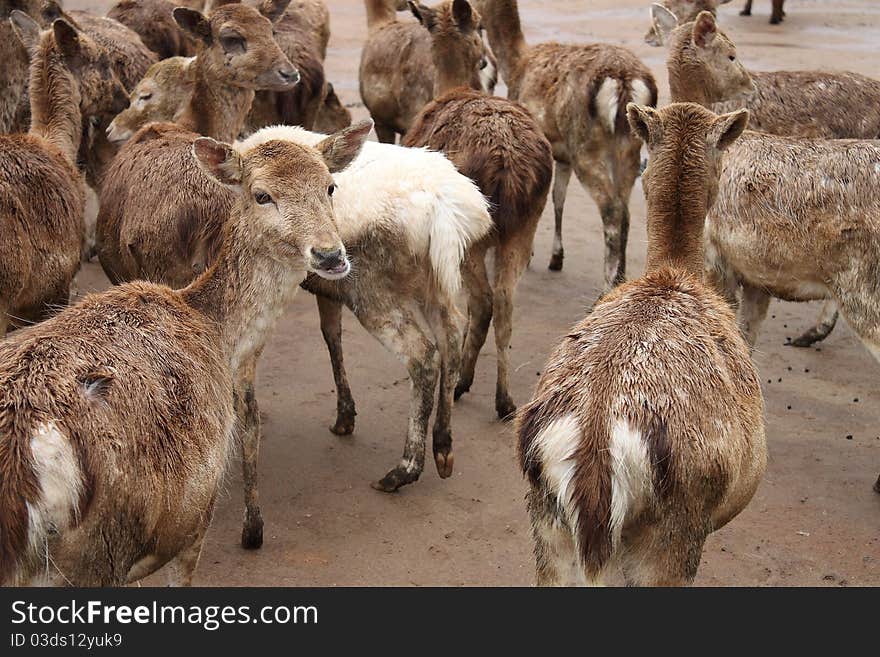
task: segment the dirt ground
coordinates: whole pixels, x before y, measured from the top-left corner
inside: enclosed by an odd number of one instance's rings
[[[383,475],[400,457],[407,419],[408,383],[404,368],[348,315],[345,321],[346,362],[359,413],[354,436],[340,440],[327,430],[335,415],[334,385],[313,299],[302,291],[279,323],[260,364],[258,394],[264,421],[260,471],[261,504],[266,525],[263,549],[249,553],[238,546],[243,507],[238,463],[232,465],[195,581],[201,585],[346,586],[357,585],[532,585],[531,539],[523,501],[525,487],[516,467],[511,426],[494,420],[494,345],[491,337],[482,355],[472,392],[455,405],[455,475],[440,481],[429,458],[422,480],[391,495],[374,491],[367,484]],[[765,479],[748,509],[707,541],[697,585],[790,585],[811,586],[880,585],[880,496],[870,489],[880,471],[880,364],[872,360],[843,321],[819,348],[797,349],[782,345],[816,318],[819,305],[773,302],[755,354],[764,384],[770,461]],[[548,205],[537,233],[534,260],[519,285],[512,348],[512,389],[517,401],[526,401],[549,352],[570,325],[581,319],[600,291],[602,238],[597,208],[573,178],[566,208],[564,272],[547,271],[552,235],[552,212]],[[753,69],[847,69],[879,77],[874,56],[880,39],[880,8],[874,0],[790,0],[782,27],[767,24],[770,0],[757,0],[753,18],[740,17],[740,0],[721,8],[721,22],[737,43],[742,60]],[[668,101],[664,51],[641,43],[649,20],[646,0],[519,0],[528,41],[609,42],[631,47],[652,69],[662,90],[661,103]],[[357,119],[367,115],[359,100],[357,74],[360,48],[366,32],[362,0],[328,0],[333,23],[326,74]],[[632,195],[628,269],[631,276],[643,272],[645,251],[644,199],[638,183]],[[80,291],[103,289],[108,282],[94,263],[80,274]],[[68,0],[69,8],[105,9],[110,3]]]

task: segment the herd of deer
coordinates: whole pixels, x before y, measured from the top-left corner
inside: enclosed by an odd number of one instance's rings
[[[403,456],[373,487],[389,492],[416,481],[423,470],[428,427],[437,397],[431,447],[440,477],[453,474],[452,419],[454,400],[468,391],[493,317],[497,350],[496,413],[515,418],[520,463],[527,482],[539,585],[598,583],[613,568],[638,585],[687,584],[696,576],[705,538],[746,508],[767,466],[762,393],[750,353],[771,298],[827,301],[821,317],[796,343],[821,341],[841,313],[871,353],[880,360],[880,82],[850,73],[746,71],[714,15],[721,0],[669,0],[652,6],[648,42],[667,45],[671,104],[657,110],[658,90],[649,69],[624,47],[525,43],[515,0],[446,0],[433,8],[414,1],[366,0],[368,34],[360,65],[360,93],[374,120],[354,124],[323,75],[330,19],[324,0],[207,1],[121,0],[104,18],[65,9],[55,0],[0,0],[3,64],[0,80],[0,409],[0,584],[122,585],[169,565],[173,583],[190,584],[227,461],[241,448],[245,491],[244,548],[263,544],[257,480],[260,423],[254,384],[256,365],[275,321],[300,286],[315,295],[337,389],[336,435],[353,432],[356,412],[343,363],[342,306],[407,365],[412,399]],[[551,185],[556,227],[550,270],[563,268],[562,212],[572,170],[599,207],[604,232],[605,294],[553,352],[531,401],[517,411],[508,388],[514,291],[532,255],[532,243]],[[647,203],[647,273],[625,283],[629,196],[639,173],[642,144],[649,154],[642,177]],[[95,253],[114,287],[68,307],[71,285],[83,259]],[[97,220],[86,221],[86,185],[98,194]],[[509,88],[508,99],[491,95],[499,73]],[[772,23],[782,19],[782,2],[774,1]],[[380,143],[366,141],[374,124]]]

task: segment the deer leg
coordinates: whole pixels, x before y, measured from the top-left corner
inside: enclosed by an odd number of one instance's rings
[[[214,502],[212,501],[203,524],[199,529],[192,543],[181,551],[167,566],[168,586],[185,587],[190,587],[200,558],[205,535],[209,526],[213,511]]]
[[[433,400],[439,365],[439,357],[437,349],[427,338],[413,314],[404,308],[374,308],[371,312],[360,306],[358,310],[358,317],[364,327],[387,348],[404,362],[409,374],[411,395],[408,428],[403,455],[397,466],[388,472],[382,479],[371,484],[374,489],[386,492],[394,492],[402,486],[416,481],[423,470],[427,429],[433,406]]]
[[[742,287],[742,294],[739,312],[739,325],[747,342],[752,349],[755,345],[760,327],[766,316],[769,305],[770,297],[764,290],[744,283]]]
[[[334,425],[330,427],[330,431],[335,434],[341,436],[352,434],[355,426],[355,403],[352,396],[344,365],[342,343],[342,304],[338,302],[316,294],[322,334],[330,356],[337,395],[337,418]]]
[[[789,344],[796,347],[808,347],[823,340],[831,333],[835,326],[838,318],[838,312],[836,303],[832,300],[828,298],[823,305],[817,323]]]
[[[639,536],[629,538],[625,549],[621,555],[621,564],[627,586],[683,586],[690,585],[696,576],[707,534],[704,530],[695,527],[693,522],[678,516],[668,516],[657,525],[653,525],[641,531]]]
[[[442,305],[432,311],[429,318],[440,352],[440,380],[436,416],[433,428],[432,449],[438,473],[441,478],[452,476],[454,459],[452,449],[451,421],[454,391],[460,367],[462,335],[461,322],[462,318],[451,299],[447,305]]]
[[[604,287],[606,292],[624,280],[625,274],[625,253],[628,230],[629,216],[626,203],[616,197],[613,191],[613,184],[607,168],[599,157],[580,156],[575,163],[575,171],[579,180],[589,193],[599,208],[603,226],[605,250],[604,255]]]
[[[469,391],[474,379],[476,362],[486,339],[493,312],[493,291],[488,279],[485,261],[486,249],[473,248],[468,255],[462,267],[463,280],[468,294],[468,326],[464,342],[464,348],[459,377],[454,393],[454,399],[459,399],[464,393]]]
[[[238,417],[241,440],[245,505],[245,516],[240,544],[246,549],[259,549],[263,542],[263,521],[258,499],[257,471],[260,441],[260,422],[259,411],[255,395],[254,383],[257,355],[254,359],[242,366],[242,373],[235,392],[236,413]]]
[[[743,9],[740,13],[740,15],[747,16],[751,16],[752,4],[752,0],[746,0],[745,5]]]
[[[555,165],[555,172],[552,193],[552,198],[554,207],[555,229],[552,255],[548,268],[553,271],[560,271],[563,267],[564,252],[562,238],[562,224],[565,201],[571,173],[571,165],[556,160]]]
[[[772,0],[772,8],[771,17],[769,22],[772,24],[778,24],[782,22],[786,12],[783,11],[783,0]]]
[[[556,508],[544,491],[533,488],[527,493],[526,497],[534,544],[536,575],[536,585],[542,587],[582,586],[588,583],[583,570],[572,533],[566,524],[559,519]],[[601,585],[601,578],[591,578],[593,584]]]
[[[496,253],[493,309],[497,358],[496,398],[495,403],[497,416],[503,420],[511,420],[516,408],[509,391],[509,353],[512,330],[514,294],[518,282],[529,261],[534,233],[537,222],[533,221],[528,224],[519,232],[498,245]]]
[[[384,143],[395,144],[396,136],[396,131],[392,128],[383,124],[375,123],[374,128],[379,142]]]

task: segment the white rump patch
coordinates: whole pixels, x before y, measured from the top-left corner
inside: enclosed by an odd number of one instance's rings
[[[581,442],[582,436],[580,425],[576,417],[572,415],[567,415],[552,422],[537,435],[531,447],[532,453],[541,464],[542,477],[556,497],[560,509],[569,521],[572,529],[576,528],[578,511],[571,499],[571,484],[577,463],[575,459],[575,453]]]
[[[652,98],[651,92],[647,84],[642,79],[636,79],[631,82],[631,102],[641,105],[650,105]]]
[[[610,434],[611,477],[612,491],[610,518],[610,527],[612,539],[612,546],[616,549],[620,539],[622,529],[628,514],[638,512],[642,506],[646,496],[652,489],[652,474],[647,445],[639,431],[634,431],[625,420],[619,420],[612,428]]]
[[[598,115],[603,121],[610,132],[614,134],[618,108],[619,86],[619,81],[613,78],[607,77],[602,83],[596,95],[596,107]]]
[[[29,531],[28,538],[33,551],[43,552],[46,534],[50,532],[60,532],[67,528],[70,522],[72,510],[76,508],[79,502],[83,487],[82,475],[72,446],[66,436],[59,431],[53,421],[39,426],[30,443],[33,456],[34,468],[41,491],[38,501],[34,504],[28,503]]]

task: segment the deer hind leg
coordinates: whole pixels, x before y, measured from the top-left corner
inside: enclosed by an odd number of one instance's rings
[[[374,128],[379,142],[382,143],[395,144],[396,136],[396,131],[391,127],[383,124],[375,123]]]
[[[243,365],[241,375],[235,391],[235,402],[241,440],[245,510],[245,516],[241,538],[241,546],[246,549],[259,549],[263,542],[263,522],[258,497],[258,460],[261,436],[260,417],[255,394],[254,383],[257,354],[253,360]]]
[[[739,323],[743,334],[750,348],[754,349],[760,327],[766,316],[769,306],[770,296],[763,290],[745,283],[742,287],[742,293],[739,314]]]
[[[626,582],[628,586],[686,586],[693,582],[699,566],[707,532],[693,527],[686,521],[680,521],[672,517],[663,522],[643,529],[635,536],[625,536],[621,539],[625,544],[621,550],[620,561]]]
[[[451,300],[445,305],[441,305],[430,313],[429,320],[440,350],[440,378],[436,417],[434,422],[432,446],[434,458],[438,473],[442,479],[452,476],[454,460],[452,449],[451,421],[454,391],[454,387],[458,379],[461,359],[462,332],[461,325],[463,319]]]
[[[625,279],[625,253],[628,229],[628,209],[626,203],[616,197],[612,180],[608,168],[604,162],[605,157],[582,155],[578,155],[574,164],[576,175],[598,206],[603,224],[604,240],[604,287],[606,291],[612,288]]]
[[[743,9],[740,13],[740,15],[747,16],[751,16],[752,4],[752,0],[746,0],[745,5]]]
[[[538,221],[530,221],[521,230],[498,245],[496,253],[493,310],[497,357],[496,399],[495,403],[497,416],[503,420],[511,420],[516,408],[509,391],[509,351],[512,331],[514,296],[517,284],[529,261],[534,233]]]
[[[555,165],[555,172],[552,191],[552,198],[554,207],[555,227],[552,256],[548,268],[553,271],[560,271],[563,267],[564,252],[562,238],[562,226],[564,206],[571,173],[571,165],[556,160]]]
[[[191,544],[180,552],[167,566],[167,580],[169,586],[184,587],[190,587],[200,559],[204,539],[212,517],[214,504],[213,499],[207,512],[203,523],[197,532]]]
[[[789,344],[796,347],[808,347],[823,340],[831,333],[835,326],[839,315],[836,302],[831,299],[824,301],[817,323],[799,336]]]
[[[486,248],[474,247],[469,253],[462,267],[463,281],[468,293],[468,325],[464,342],[464,347],[459,378],[454,393],[454,399],[459,399],[464,393],[469,391],[474,378],[477,359],[486,339],[493,312],[493,291],[489,281],[485,262]]]
[[[388,349],[404,362],[409,373],[411,394],[408,428],[403,455],[397,466],[390,470],[382,479],[371,484],[374,489],[386,492],[394,492],[402,486],[416,481],[423,470],[427,429],[433,406],[433,400],[439,365],[438,351],[422,330],[415,316],[405,308],[378,308],[368,311],[363,306],[358,308],[358,317],[364,327]]]
[[[778,24],[782,22],[786,13],[783,10],[783,4],[784,0],[772,0],[772,8],[771,17],[769,22],[772,24]]]
[[[352,434],[355,427],[356,410],[344,365],[342,342],[342,303],[327,298],[316,294],[322,334],[330,356],[337,395],[337,417],[334,425],[330,427],[330,431],[336,435],[343,436]]]
[[[576,546],[571,530],[558,516],[554,503],[545,491],[532,487],[526,497],[533,537],[536,572],[536,586],[544,587],[583,586],[588,584],[601,585],[601,577],[587,578],[581,565]]]

